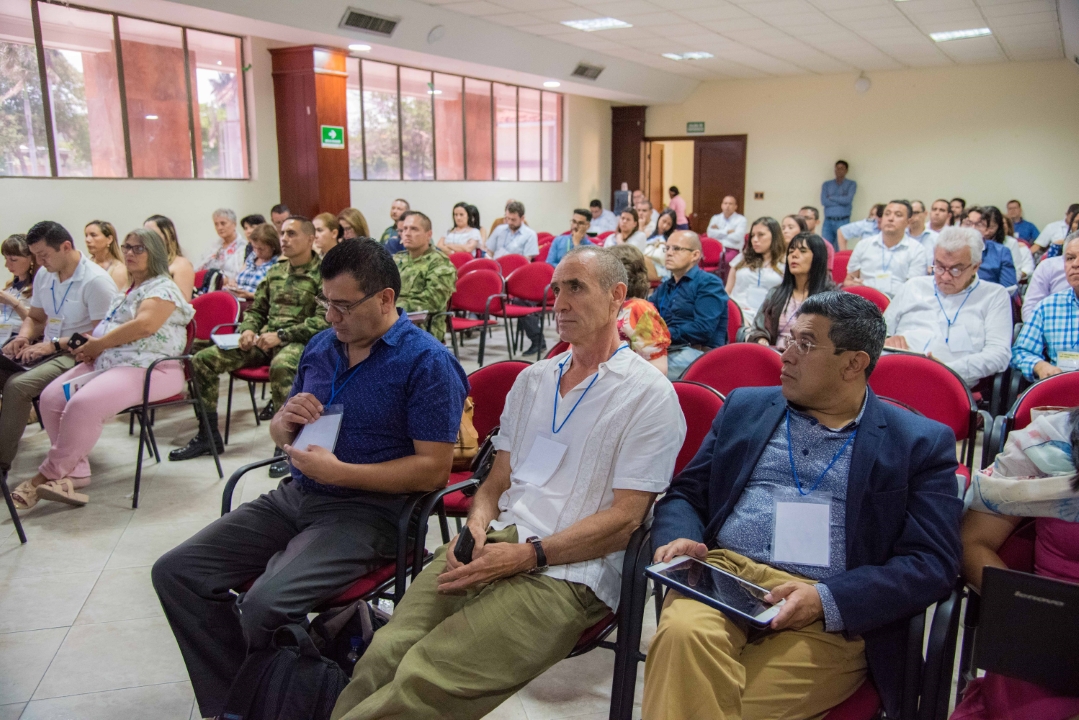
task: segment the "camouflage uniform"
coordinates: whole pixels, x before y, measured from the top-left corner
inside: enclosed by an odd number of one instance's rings
[[[239,334],[249,329],[257,334],[277,332],[283,343],[267,353],[253,346],[250,350],[225,350],[212,346],[198,352],[193,359],[194,371],[199,383],[201,398],[208,412],[216,412],[219,393],[219,376],[246,367],[270,366],[271,395],[276,408],[281,408],[287,399],[304,347],[312,336],[329,327],[315,301],[322,289],[319,257],[315,255],[303,266],[293,267],[286,258],[274,264],[257,287],[254,299],[236,330]]]
[[[396,303],[397,307],[410,311],[425,310],[431,314],[445,311],[450,297],[454,291],[457,276],[455,267],[445,254],[433,248],[417,259],[413,259],[407,251],[395,254],[394,258],[401,276],[401,291]],[[430,327],[431,334],[441,341],[444,336],[447,319],[443,316],[434,319]]]

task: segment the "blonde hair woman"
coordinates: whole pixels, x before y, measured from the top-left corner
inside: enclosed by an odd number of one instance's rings
[[[164,239],[167,252],[169,272],[186,299],[191,298],[194,290],[194,280],[195,272],[193,264],[184,256],[174,224],[168,217],[161,215],[151,215],[144,223],[145,228],[155,231]]]
[[[340,225],[341,231],[342,239],[348,239],[370,237],[369,225],[361,212],[354,208],[346,208],[337,214],[337,220]]]
[[[110,222],[98,220],[93,220],[84,227],[84,233],[87,250],[92,260],[99,266],[107,272],[120,289],[126,288],[128,281],[127,274],[124,262],[120,252],[115,229]]]

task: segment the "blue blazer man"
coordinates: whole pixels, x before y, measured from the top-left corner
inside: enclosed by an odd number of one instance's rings
[[[824,580],[840,610],[848,636],[862,636],[870,675],[890,716],[898,716],[902,689],[900,681],[905,654],[909,618],[945,596],[957,578],[961,553],[958,525],[963,506],[956,493],[955,438],[946,426],[880,401],[867,386],[866,406],[852,450],[846,502],[846,572]],[[673,481],[669,491],[657,504],[652,532],[653,550],[681,537],[716,547],[716,536],[735,506],[770,438],[783,419],[788,405],[780,387],[737,389],[730,394],[693,460]]]

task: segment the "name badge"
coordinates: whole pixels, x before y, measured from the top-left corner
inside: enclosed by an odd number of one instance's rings
[[[868,275],[865,279],[865,284],[886,294],[890,294],[892,290],[892,273],[888,272],[879,272]]]
[[[780,563],[825,567],[830,566],[830,532],[831,502],[827,499],[804,497],[797,500],[775,499],[774,507],[773,562]]]
[[[50,342],[55,337],[57,338],[62,337],[61,332],[64,320],[62,317],[49,317],[47,321],[45,336],[45,341]]]
[[[0,344],[7,342],[13,334],[17,333],[21,326],[21,321],[17,317],[12,320],[4,321],[0,322]]]
[[[568,446],[541,436],[537,436],[524,462],[514,470],[512,474],[513,478],[521,482],[541,487],[547,483],[557,470],[567,450]]]
[[[976,351],[972,339],[966,328],[958,325],[953,325],[947,338],[947,345],[951,352],[956,354],[963,353],[970,353]]]
[[[1058,353],[1058,359],[1057,366],[1063,370],[1068,371],[1072,371],[1079,370],[1079,351],[1063,351]]]

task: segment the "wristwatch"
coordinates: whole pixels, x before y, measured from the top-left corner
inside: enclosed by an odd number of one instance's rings
[[[545,572],[549,569],[545,552],[544,552],[540,538],[536,536],[528,537],[526,542],[533,544],[536,555],[536,567],[529,570],[529,574],[537,574]]]
[[[51,338],[52,343],[56,352],[60,352],[62,350],[59,338],[55,337]]]

